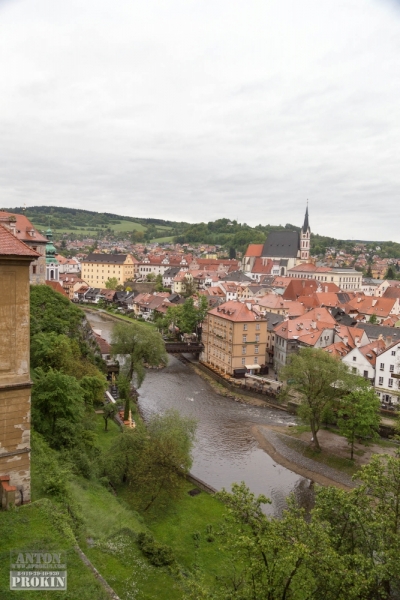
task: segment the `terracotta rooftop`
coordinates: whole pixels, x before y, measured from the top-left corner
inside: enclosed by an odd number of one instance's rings
[[[19,240],[23,241],[38,242],[47,243],[48,239],[37,231],[29,220],[25,215],[13,213],[9,213],[4,211],[0,211],[0,220],[4,221],[5,218],[10,217],[15,218],[15,230],[16,236]]]
[[[33,250],[28,246],[11,233],[6,227],[0,224],[0,255],[7,256],[23,256],[34,259],[40,256],[40,254]]]
[[[236,322],[245,322],[261,320],[255,313],[246,306],[246,303],[242,303],[237,301],[232,300],[224,303],[220,305],[220,306],[209,311],[208,314],[214,316]]]

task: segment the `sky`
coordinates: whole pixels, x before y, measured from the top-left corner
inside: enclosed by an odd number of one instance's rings
[[[302,224],[308,198],[311,231],[340,238],[400,241],[400,0],[225,0],[80,0],[0,0],[0,207],[50,205],[191,222],[208,221],[224,217],[251,224]]]

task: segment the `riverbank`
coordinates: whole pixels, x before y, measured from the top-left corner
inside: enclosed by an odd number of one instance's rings
[[[324,486],[332,485],[341,489],[349,490],[357,485],[351,477],[356,474],[359,468],[370,462],[372,455],[385,453],[393,455],[396,451],[396,445],[383,441],[367,446],[360,444],[355,445],[355,461],[349,461],[349,449],[346,439],[332,431],[320,430],[318,437],[323,451],[317,454],[310,448],[310,432],[296,433],[295,428],[282,427],[263,425],[254,425],[252,429],[252,433],[262,449],[266,452],[279,464],[304,477]]]

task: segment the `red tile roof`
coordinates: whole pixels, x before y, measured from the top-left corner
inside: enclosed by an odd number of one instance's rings
[[[68,294],[66,293],[60,283],[55,281],[45,281],[46,285],[50,287],[55,291],[59,293],[68,298],[69,298]]]
[[[263,248],[263,244],[250,244],[247,249],[246,254],[245,252],[245,257],[261,257]]]
[[[213,309],[208,312],[208,315],[216,316],[230,321],[239,322],[246,322],[260,320],[255,313],[247,308],[246,303],[242,303],[237,301],[232,300],[222,304],[218,307]]]
[[[4,226],[0,224],[0,255],[7,256],[26,256],[24,257],[35,259],[41,255],[33,250],[24,243],[18,239]]]
[[[47,238],[42,235],[34,228],[32,224],[29,220],[25,215],[17,214],[0,211],[0,219],[2,220],[8,217],[15,217],[16,236],[19,240],[23,241],[38,242],[48,242]],[[30,235],[30,231],[34,231],[34,236]]]

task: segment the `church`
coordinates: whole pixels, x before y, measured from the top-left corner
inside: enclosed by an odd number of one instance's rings
[[[254,280],[259,281],[262,275],[285,276],[288,270],[300,264],[310,262],[310,244],[311,232],[309,223],[308,206],[307,206],[303,225],[300,231],[274,231],[269,234],[264,244],[250,244],[243,258],[242,265],[243,271]]]

